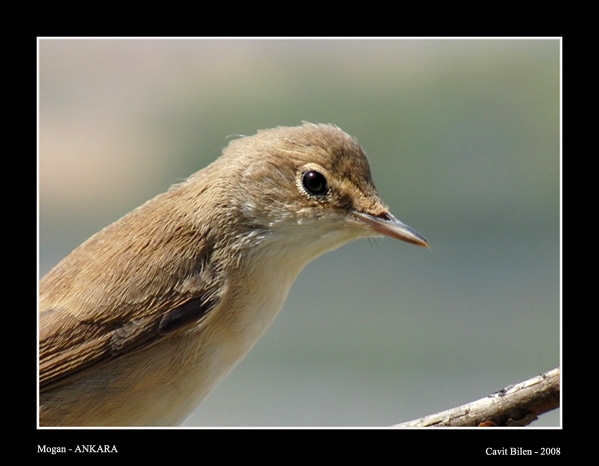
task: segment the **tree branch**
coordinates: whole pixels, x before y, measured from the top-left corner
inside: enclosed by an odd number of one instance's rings
[[[560,407],[560,369],[557,368],[518,384],[509,386],[482,399],[448,410],[411,421],[395,425],[392,427],[468,427],[477,426],[481,427],[492,426],[525,426],[537,419],[539,415]]]

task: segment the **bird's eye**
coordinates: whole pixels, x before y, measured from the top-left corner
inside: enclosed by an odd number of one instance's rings
[[[316,171],[308,171],[302,175],[302,183],[304,187],[309,193],[314,195],[321,196],[327,193],[328,189],[327,183],[325,177],[320,173]]]

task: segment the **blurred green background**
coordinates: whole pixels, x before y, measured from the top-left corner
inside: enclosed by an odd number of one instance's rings
[[[194,39],[80,40],[40,39],[39,48],[39,277],[90,235],[216,158],[232,137],[279,125],[298,125],[302,120],[334,123],[357,138],[368,153],[378,191],[397,217],[415,228],[432,243],[432,252],[388,239],[354,242],[315,260],[299,276],[282,311],[265,337],[186,422],[190,426],[387,426],[466,403],[560,365],[560,41],[556,39],[335,39]],[[533,426],[560,426],[558,409],[541,417]]]

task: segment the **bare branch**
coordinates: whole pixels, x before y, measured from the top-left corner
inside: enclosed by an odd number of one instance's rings
[[[539,415],[560,407],[560,369],[557,368],[518,384],[509,386],[484,398],[468,404],[415,420],[395,425],[392,427],[446,427],[525,426],[537,419]]]

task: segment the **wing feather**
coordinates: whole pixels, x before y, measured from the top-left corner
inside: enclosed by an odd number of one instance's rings
[[[54,309],[49,309],[40,313],[40,350],[39,379],[41,392],[80,374],[86,369],[113,359],[121,355],[145,348],[170,335],[175,332],[200,323],[217,304],[219,300],[214,298],[195,297],[188,300],[165,311],[160,310],[144,318],[107,325],[79,321],[67,312]]]
[[[67,381],[93,366],[104,363],[132,351],[137,351],[192,325],[199,325],[218,304],[224,277],[212,266],[213,246],[208,239],[209,232],[199,230],[181,217],[172,218],[178,214],[165,200],[171,194],[167,193],[131,213],[93,236],[68,256],[40,281],[39,344],[39,384],[42,392],[59,383]]]

